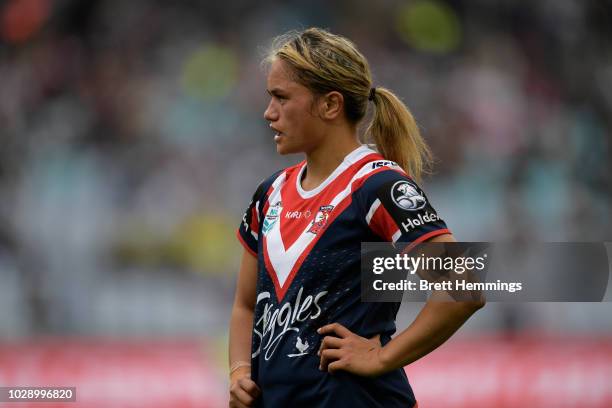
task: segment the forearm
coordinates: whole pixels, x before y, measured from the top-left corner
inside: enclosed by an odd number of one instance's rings
[[[234,304],[232,311],[230,324],[229,347],[229,363],[230,367],[237,362],[251,362],[251,344],[252,336],[253,310],[247,307]],[[247,371],[243,368],[235,372]]]
[[[251,357],[251,337],[253,313],[253,309],[240,302],[238,297],[234,304],[230,324],[229,349],[229,355],[230,367],[234,366],[238,368],[230,370],[229,392],[230,396],[229,407],[252,407],[262,391],[251,378],[251,369],[250,365]]]
[[[471,315],[484,304],[479,302],[450,302],[428,301],[418,315],[412,324],[383,347],[380,352],[380,359],[389,371],[402,367],[413,362],[432,351],[445,342],[452,334],[456,332]]]

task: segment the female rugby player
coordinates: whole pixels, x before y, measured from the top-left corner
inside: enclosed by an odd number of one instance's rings
[[[404,242],[455,241],[417,183],[430,154],[412,116],[403,103],[388,89],[373,86],[368,62],[349,40],[316,27],[299,32],[293,32],[277,38],[267,59],[268,66],[267,89],[271,99],[264,115],[274,133],[274,140],[278,154],[305,153],[305,161],[277,172],[262,182],[257,189],[239,227],[238,236],[244,247],[230,326],[230,407],[414,407],[417,403],[402,367],[430,352],[449,338],[483,303],[477,302],[427,302],[411,325],[392,339],[399,303],[361,303],[360,298],[360,243],[375,241]],[[373,119],[365,133],[377,150],[359,142],[358,125],[365,115],[369,102],[373,109]],[[417,224],[408,221],[419,218],[428,221]]]

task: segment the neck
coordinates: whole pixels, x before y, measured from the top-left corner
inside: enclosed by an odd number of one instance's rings
[[[346,131],[343,135],[339,134],[331,135],[325,138],[326,142],[306,154],[307,169],[306,175],[302,181],[302,187],[306,190],[310,190],[315,188],[323,182],[342,162],[347,155],[360,146],[359,142],[356,135],[356,129]]]

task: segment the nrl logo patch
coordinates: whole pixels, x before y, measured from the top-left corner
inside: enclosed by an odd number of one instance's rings
[[[267,234],[267,233],[275,224],[279,218],[282,211],[282,205],[280,201],[279,201],[268,209],[267,213],[264,219],[262,230],[263,234]]]
[[[319,210],[316,214],[311,226],[307,232],[314,233],[312,234],[317,234],[324,228],[327,223],[330,213],[334,207],[333,205],[324,205],[326,206],[321,206]]]

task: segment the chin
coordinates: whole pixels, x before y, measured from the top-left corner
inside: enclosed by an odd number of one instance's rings
[[[278,154],[282,155],[286,155],[291,154],[300,153],[302,150],[296,148],[289,145],[282,143],[278,143],[280,144],[276,144],[276,149]]]

